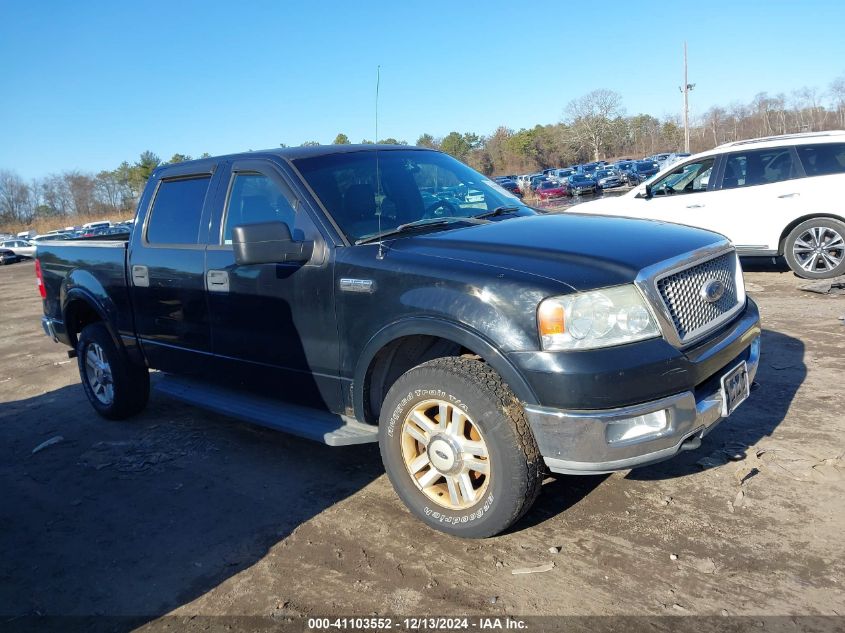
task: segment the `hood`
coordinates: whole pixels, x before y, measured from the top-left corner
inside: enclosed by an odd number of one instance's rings
[[[708,231],[659,221],[583,215],[574,212],[560,215],[540,215],[510,219],[397,240],[391,245],[391,249],[478,264],[548,278],[580,291],[632,282],[642,268],[724,240],[724,236]]]

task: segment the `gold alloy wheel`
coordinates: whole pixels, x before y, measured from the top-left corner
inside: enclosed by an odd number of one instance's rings
[[[442,507],[454,510],[461,510],[473,507],[483,496],[490,481],[490,462],[486,443],[479,429],[463,409],[443,400],[434,399],[421,402],[412,409],[404,420],[401,435],[401,446],[403,461],[412,479],[420,490],[430,499]]]

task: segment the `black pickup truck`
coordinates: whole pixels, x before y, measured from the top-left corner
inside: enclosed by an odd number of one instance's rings
[[[602,473],[649,464],[698,446],[701,438],[747,398],[759,361],[760,322],[757,307],[745,294],[741,269],[732,245],[719,234],[672,224],[608,217],[539,214],[487,178],[441,152],[417,148],[369,145],[284,149],[210,158],[157,168],[143,193],[129,241],[39,243],[36,268],[44,306],[43,329],[77,356],[82,385],[93,407],[106,418],[124,418],[140,412],[148,400],[151,369],[159,370],[155,389],[182,400],[332,445],[378,441],[387,474],[405,505],[429,526],[464,537],[494,536],[521,517],[537,497],[544,473]]]

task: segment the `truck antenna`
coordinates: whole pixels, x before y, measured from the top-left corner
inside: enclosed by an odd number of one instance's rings
[[[378,231],[380,235],[382,231],[382,200],[380,172],[379,168],[378,131],[378,107],[380,79],[380,64],[377,68],[376,94],[375,109],[375,139],[376,147],[375,151],[376,173],[376,208],[378,220]],[[385,256],[383,239],[380,236],[378,243],[377,259],[382,260]]]

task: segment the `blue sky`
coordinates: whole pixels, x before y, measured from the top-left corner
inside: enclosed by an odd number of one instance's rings
[[[501,124],[516,128],[560,121],[567,102],[596,88],[619,91],[628,114],[646,112],[660,116],[679,112],[683,42],[689,43],[692,115],[714,105],[749,100],[761,90],[774,94],[813,85],[824,91],[834,77],[845,75],[845,1],[668,3],[593,1],[542,3],[431,1],[348,2],[218,1],[79,2],[0,0],[0,168],[12,168],[27,179],[69,169],[89,171],[111,168],[149,148],[165,159],[175,154],[225,153],[316,140],[326,144],[342,131],[355,142],[373,138],[376,66],[381,65],[380,136],[414,141],[424,131],[440,137],[453,130],[488,134]]]

